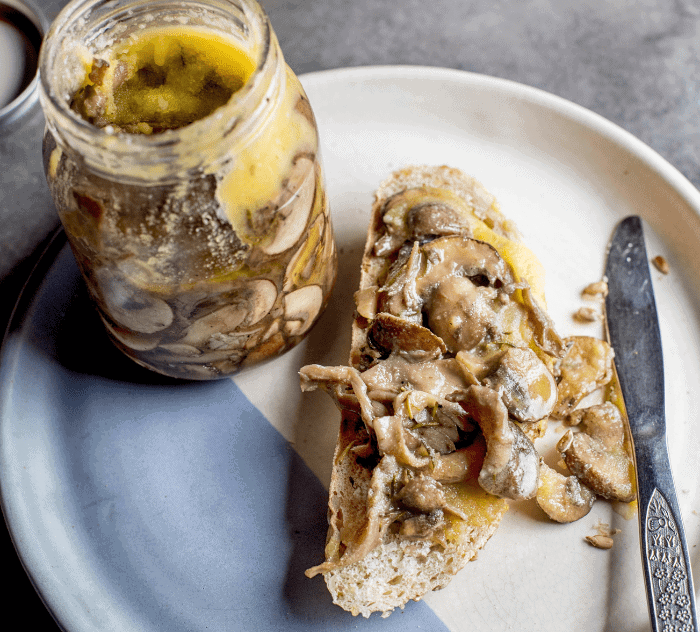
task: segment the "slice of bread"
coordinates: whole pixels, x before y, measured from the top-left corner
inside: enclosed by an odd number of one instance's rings
[[[493,196],[476,180],[451,167],[412,166],[393,173],[376,191],[364,254],[350,351],[350,367],[328,369],[314,365],[301,369],[302,389],[324,388],[335,400],[343,414],[335,453],[329,500],[329,530],[324,563],[306,572],[309,577],[322,573],[335,603],[354,614],[388,613],[433,590],[444,587],[492,536],[508,507],[507,500],[486,492],[479,483],[487,446],[477,427],[464,423],[470,439],[466,442],[460,433],[459,455],[465,459],[460,481],[446,477],[438,487],[446,500],[441,511],[431,513],[399,499],[397,480],[429,479],[442,465],[442,455],[432,449],[428,467],[413,452],[402,465],[397,462],[403,447],[387,455],[382,447],[387,440],[378,425],[398,414],[387,396],[373,394],[368,371],[387,359],[387,350],[377,350],[378,323],[381,319],[390,335],[402,336],[401,320],[377,317],[378,293],[396,276],[397,256],[405,260],[412,243],[426,243],[446,235],[464,235],[494,246],[511,271],[512,298],[535,315],[520,322],[516,340],[505,344],[532,348],[550,370],[561,344],[539,304],[543,304],[544,271],[535,256],[519,242],[517,230],[501,213]],[[449,351],[436,335],[437,348],[412,355],[398,344],[391,356],[409,357],[411,367],[455,367],[455,349]],[[414,195],[423,196],[430,227],[421,226],[425,217],[406,218],[407,205],[398,196]],[[546,419],[519,425],[532,440],[544,434]],[[438,395],[434,401],[419,395],[432,403],[433,419],[437,407],[447,410],[454,405]],[[428,326],[418,313],[406,327],[424,331]],[[418,530],[406,527],[407,515],[423,520]],[[416,403],[404,398],[412,421]],[[468,389],[470,382],[463,374],[454,379]],[[460,403],[460,386],[450,396],[452,402]],[[445,207],[457,210],[439,218]],[[394,217],[386,210],[397,207]],[[421,350],[431,346],[421,341]]]

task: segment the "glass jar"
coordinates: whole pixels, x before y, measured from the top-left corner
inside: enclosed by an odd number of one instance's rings
[[[277,39],[262,9],[252,0],[187,0],[179,2],[144,0],[75,0],[65,7],[48,32],[40,58],[40,98],[47,122],[43,148],[46,177],[73,252],[108,333],[119,348],[138,363],[163,374],[188,379],[216,379],[279,355],[301,342],[324,308],[336,277],[337,259],[319,154],[317,126],[301,84],[284,61]],[[177,119],[191,99],[190,120]],[[214,97],[224,103],[207,113]]]

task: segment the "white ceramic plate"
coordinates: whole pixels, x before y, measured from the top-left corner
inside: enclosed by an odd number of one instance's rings
[[[446,587],[386,619],[357,620],[331,604],[322,579],[306,580],[302,569],[321,561],[325,530],[325,495],[339,415],[322,394],[300,395],[296,372],[304,363],[343,364],[348,354],[350,318],[373,189],[394,169],[412,163],[449,164],[477,177],[494,195],[546,267],[549,308],[562,334],[602,334],[598,325],[576,326],[570,315],[582,304],[579,290],[602,275],[606,243],[617,220],[633,212],[645,218],[649,254],[668,258],[671,274],[653,273],[665,356],[670,455],[696,576],[700,563],[697,472],[700,365],[700,194],[677,171],[641,142],[593,113],[541,91],[498,79],[434,68],[388,67],[329,71],[301,77],[317,116],[341,262],[339,279],[331,304],[307,341],[278,361],[230,380],[208,384],[176,384],[136,368],[110,347],[91,312],[70,252],[65,247],[51,265],[4,345],[1,368],[0,482],[5,515],[26,568],[55,618],[69,631],[313,630],[596,631],[638,632],[649,628],[639,556],[637,516],[626,517],[600,501],[586,518],[567,526],[550,523],[532,503],[515,504],[486,548]],[[601,521],[621,530],[611,551],[594,550],[583,541]]]

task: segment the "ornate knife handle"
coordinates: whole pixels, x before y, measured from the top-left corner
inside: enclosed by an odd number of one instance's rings
[[[647,469],[638,491],[642,559],[652,628],[653,632],[699,632],[692,575],[685,536],[667,458],[656,458],[654,463],[641,463],[638,454],[636,466]]]

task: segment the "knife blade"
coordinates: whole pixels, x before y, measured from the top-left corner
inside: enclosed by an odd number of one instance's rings
[[[615,351],[615,367],[625,406],[634,451],[641,551],[649,612],[654,632],[669,629],[698,631],[694,589],[688,550],[668,457],[666,434],[663,359],[656,305],[644,239],[641,219],[637,216],[631,216],[618,223],[609,247],[606,268],[608,292],[605,302],[606,325],[609,340]]]

